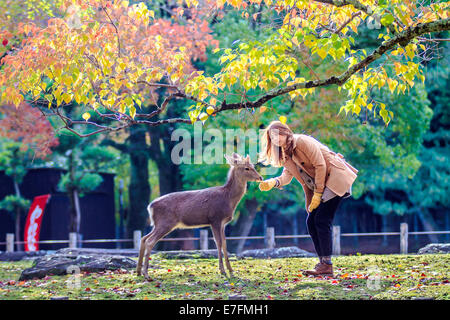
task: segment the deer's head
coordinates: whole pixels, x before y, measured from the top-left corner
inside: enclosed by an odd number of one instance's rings
[[[225,158],[228,164],[235,169],[235,172],[239,178],[248,181],[262,181],[263,177],[255,170],[254,165],[250,161],[249,155],[245,158],[236,153],[233,153],[232,156],[224,155]]]

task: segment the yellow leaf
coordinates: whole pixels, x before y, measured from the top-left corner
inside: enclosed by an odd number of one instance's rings
[[[214,107],[210,106],[206,109],[207,114],[210,115],[213,113],[214,113],[215,110]]]
[[[200,120],[204,121],[208,118],[208,114],[207,114],[203,112],[203,113],[200,114],[199,117]]]
[[[261,106],[260,109],[260,113],[262,113],[268,108],[265,106]]]
[[[86,121],[88,121],[90,118],[91,117],[89,113],[88,112],[84,112],[86,113],[83,113],[82,118]]]
[[[132,105],[129,109],[130,115],[134,120],[136,113],[136,108],[133,106]]]
[[[319,56],[320,57],[323,59],[321,60],[325,59],[325,58],[327,55],[328,54],[325,50],[321,49],[317,49],[317,52],[316,52]]]
[[[283,123],[284,125],[286,123],[287,119],[285,116],[280,116],[279,119],[279,121]]]
[[[415,54],[414,45],[412,44],[410,44],[406,46],[405,49],[408,56],[411,60],[414,58]]]
[[[391,92],[392,93],[393,93],[398,83],[396,80],[393,80],[389,78],[387,80],[389,88]]]
[[[283,25],[287,24],[290,20],[290,13],[287,13],[289,14],[285,14],[287,15],[285,16],[283,21]]]

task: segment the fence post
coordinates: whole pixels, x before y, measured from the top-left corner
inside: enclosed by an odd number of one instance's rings
[[[208,229],[201,229],[200,232],[200,250],[208,250]]]
[[[336,256],[341,254],[341,246],[340,242],[341,236],[341,227],[339,226],[333,226],[332,233],[332,237],[333,241],[332,242],[332,254]]]
[[[407,254],[408,252],[408,224],[406,223],[401,223],[400,226],[400,253],[403,254]]]
[[[142,236],[142,234],[141,230],[135,230],[133,233],[133,239],[134,249],[138,250],[140,249],[140,245]]]
[[[73,232],[72,232],[70,233],[69,234],[69,248],[77,248],[78,237],[77,233]]]
[[[275,246],[275,231],[273,227],[269,227],[267,228],[266,229],[265,240],[266,244],[266,248],[273,249]]]
[[[14,250],[14,234],[10,233],[7,233],[6,236],[6,251],[9,252],[13,252]]]

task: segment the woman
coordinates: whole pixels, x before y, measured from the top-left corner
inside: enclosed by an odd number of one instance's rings
[[[331,259],[332,251],[332,222],[336,211],[342,199],[347,198],[352,194],[351,187],[357,176],[358,170],[345,161],[340,153],[337,154],[311,136],[303,134],[294,134],[287,125],[279,121],[273,121],[264,131],[262,139],[263,151],[258,159],[265,164],[284,168],[281,176],[262,181],[259,187],[261,191],[268,191],[274,187],[279,188],[290,183],[294,176],[303,187],[308,216],[306,221],[308,232],[312,238],[315,250],[319,258],[319,262],[314,269],[305,271],[306,275],[321,276],[333,276],[333,267]]]

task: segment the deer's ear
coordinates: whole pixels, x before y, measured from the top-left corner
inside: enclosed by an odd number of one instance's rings
[[[225,160],[226,158],[226,163],[230,164],[230,159],[225,153],[224,156]]]
[[[233,166],[237,164],[236,158],[235,158],[228,156],[225,154],[224,156],[226,160],[227,164],[230,164],[228,165]]]
[[[244,159],[246,163],[250,163],[250,158],[248,154],[245,159]]]

